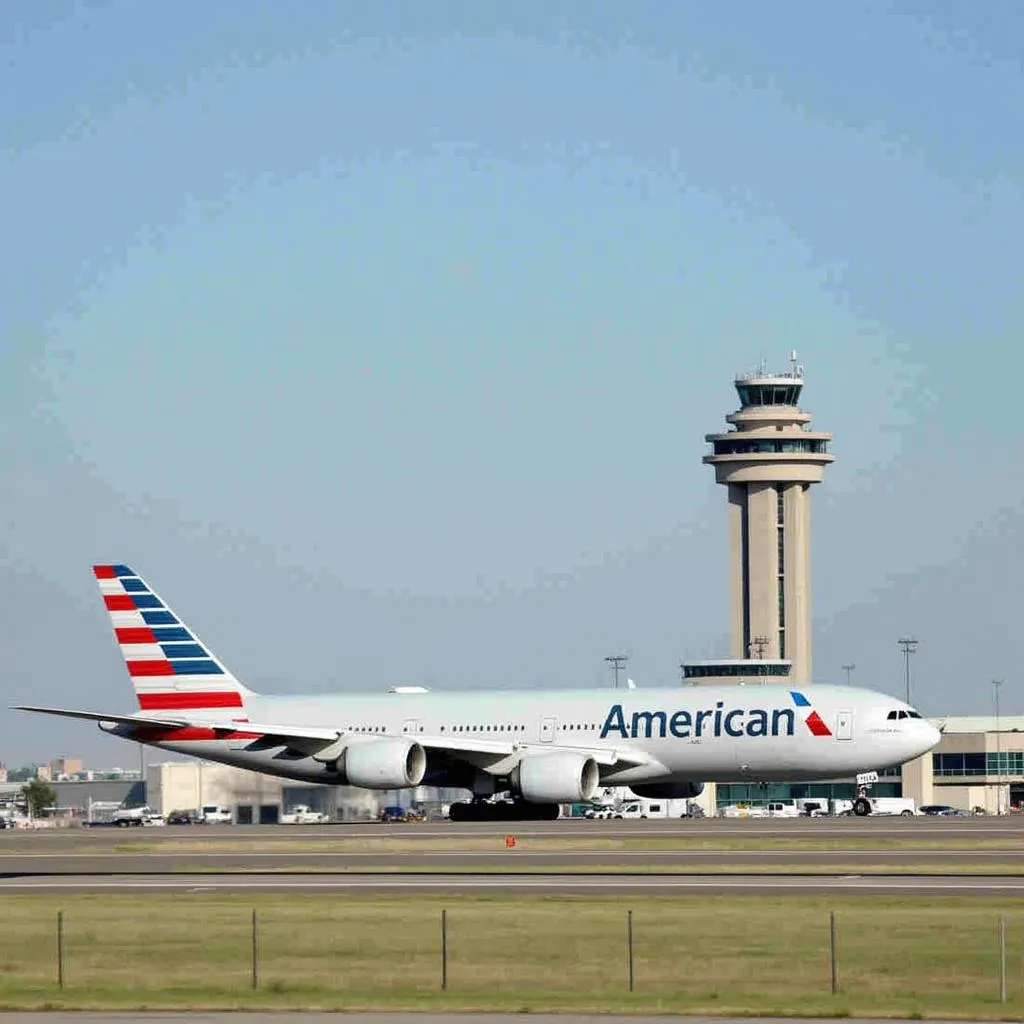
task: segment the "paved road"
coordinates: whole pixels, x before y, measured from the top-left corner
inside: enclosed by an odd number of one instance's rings
[[[908,817],[793,819],[682,819],[623,821],[595,821],[571,819],[552,822],[462,823],[437,822],[413,824],[343,823],[307,826],[190,826],[149,829],[87,828],[0,831],[0,854],[45,846],[99,848],[133,840],[214,838],[220,841],[252,841],[335,840],[390,837],[430,840],[493,836],[605,838],[710,838],[748,839],[787,837],[806,839],[874,838],[881,841],[919,839],[931,842],[944,839],[986,838],[1024,838],[1024,814],[1000,817],[981,816],[964,818]]]
[[[246,1016],[255,1017],[262,1024],[333,1024],[349,1020],[366,1024],[450,1024],[453,1018],[461,1024],[513,1024],[524,1020],[523,1014],[475,1013],[441,1014],[437,1013],[366,1012],[332,1013],[303,1012],[291,1013],[246,1011]],[[186,1020],[193,1024],[239,1024],[239,1012],[192,1012],[188,1011],[99,1013],[73,1011],[67,1012],[0,1013],[0,1024],[95,1024],[112,1021],[122,1024],[165,1024]],[[571,1013],[550,1015],[531,1012],[526,1019],[532,1024],[793,1024],[786,1018],[744,1018],[661,1015],[654,1016],[596,1015]],[[849,1024],[912,1024],[892,1017],[884,1020],[848,1018]],[[799,1024],[835,1024],[834,1019],[800,1018]],[[928,1024],[983,1024],[964,1020],[952,1021],[930,1020]]]
[[[342,892],[472,893],[633,894],[686,894],[739,893],[803,895],[837,893],[1024,897],[1024,876],[932,876],[910,875],[889,876],[737,875],[727,876],[591,875],[553,874],[509,875],[351,874],[339,875],[176,875],[53,876],[0,879],[0,894],[22,893],[115,892],[152,893],[185,892]]]
[[[760,870],[771,867],[774,873],[783,869],[845,870],[852,867],[867,870],[916,870],[957,874],[979,870],[1005,874],[1024,873],[1024,850],[931,850],[927,849],[791,851],[672,850],[668,851],[535,851],[501,848],[493,851],[343,852],[244,851],[228,852],[189,851],[136,854],[110,851],[53,853],[0,853],[0,879],[19,876],[168,874],[186,871],[307,873],[346,872],[370,870],[400,872],[441,870],[452,872],[538,870],[600,871],[604,870],[706,873],[710,870]]]
[[[1024,872],[1024,816],[998,818],[740,819],[675,820],[622,822],[573,820],[506,824],[440,824],[303,826],[224,826],[141,829],[58,829],[0,832],[0,878],[26,875],[159,874],[187,871],[333,871],[387,870],[506,871],[524,867],[536,870],[645,869],[704,872],[709,868],[794,868],[838,869],[906,866],[957,872],[964,866],[992,864],[992,870]],[[687,838],[703,844],[745,839],[755,844],[781,838],[840,846],[847,840],[860,845],[855,849],[795,850],[732,850],[690,846]],[[602,851],[573,849],[576,840],[674,840],[675,849]],[[949,849],[948,841],[1008,839],[1015,849]],[[414,848],[396,851],[367,849],[370,840],[397,840]],[[530,850],[523,845],[541,838],[556,849]],[[502,837],[512,833],[524,842],[507,849]],[[914,847],[885,848],[893,840],[913,843]],[[467,849],[485,840],[492,849]],[[255,842],[263,848],[257,851],[245,849]],[[345,849],[350,841],[362,849]],[[211,842],[221,849],[202,849]]]

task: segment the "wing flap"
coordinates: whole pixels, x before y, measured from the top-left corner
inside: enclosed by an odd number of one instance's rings
[[[515,754],[575,751],[591,757],[602,767],[651,764],[655,759],[640,750],[590,747],[581,745],[527,743],[444,736],[418,736],[414,739],[426,748],[449,752],[456,756],[463,754],[489,755],[495,758],[509,757]]]

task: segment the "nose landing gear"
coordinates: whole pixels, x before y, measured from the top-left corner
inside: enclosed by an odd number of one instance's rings
[[[856,782],[858,789],[858,795],[853,802],[852,808],[854,816],[869,816],[872,812],[872,805],[867,795],[872,785],[877,782],[879,777],[876,771],[862,773],[857,775]]]

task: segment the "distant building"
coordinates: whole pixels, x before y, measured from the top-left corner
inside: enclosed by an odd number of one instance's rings
[[[76,758],[60,757],[49,762],[48,767],[51,780],[55,781],[60,780],[67,780],[83,772],[84,768],[84,764],[82,758]]]
[[[147,772],[147,801],[150,807],[165,815],[178,811],[195,811],[205,805],[218,805],[229,809],[235,822],[241,824],[273,824],[299,804],[327,814],[333,820],[364,821],[375,820],[383,806],[437,803],[439,799],[437,791],[424,788],[397,792],[378,792],[353,787],[306,784],[220,764],[188,761],[150,765]]]

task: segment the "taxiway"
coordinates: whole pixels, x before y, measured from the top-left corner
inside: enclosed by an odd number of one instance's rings
[[[509,874],[356,874],[330,875],[245,874],[54,876],[0,877],[0,894],[23,893],[178,893],[296,892],[309,893],[342,892],[382,893],[387,892],[465,894],[498,893],[615,895],[640,894],[663,895],[739,893],[817,895],[839,893],[1024,897],[1024,876],[828,875],[737,875]]]
[[[229,842],[264,841],[287,843],[294,840],[336,840],[391,837],[431,840],[513,835],[524,838],[707,838],[754,839],[789,837],[809,840],[874,839],[879,841],[921,839],[932,841],[990,837],[1016,837],[1024,841],[1024,815],[1003,816],[941,817],[796,818],[743,818],[611,820],[563,819],[551,822],[451,823],[445,821],[416,823],[339,822],[326,825],[243,825],[169,826],[154,828],[64,828],[0,831],[0,855],[24,848],[23,844],[100,848],[141,838],[212,839]]]

